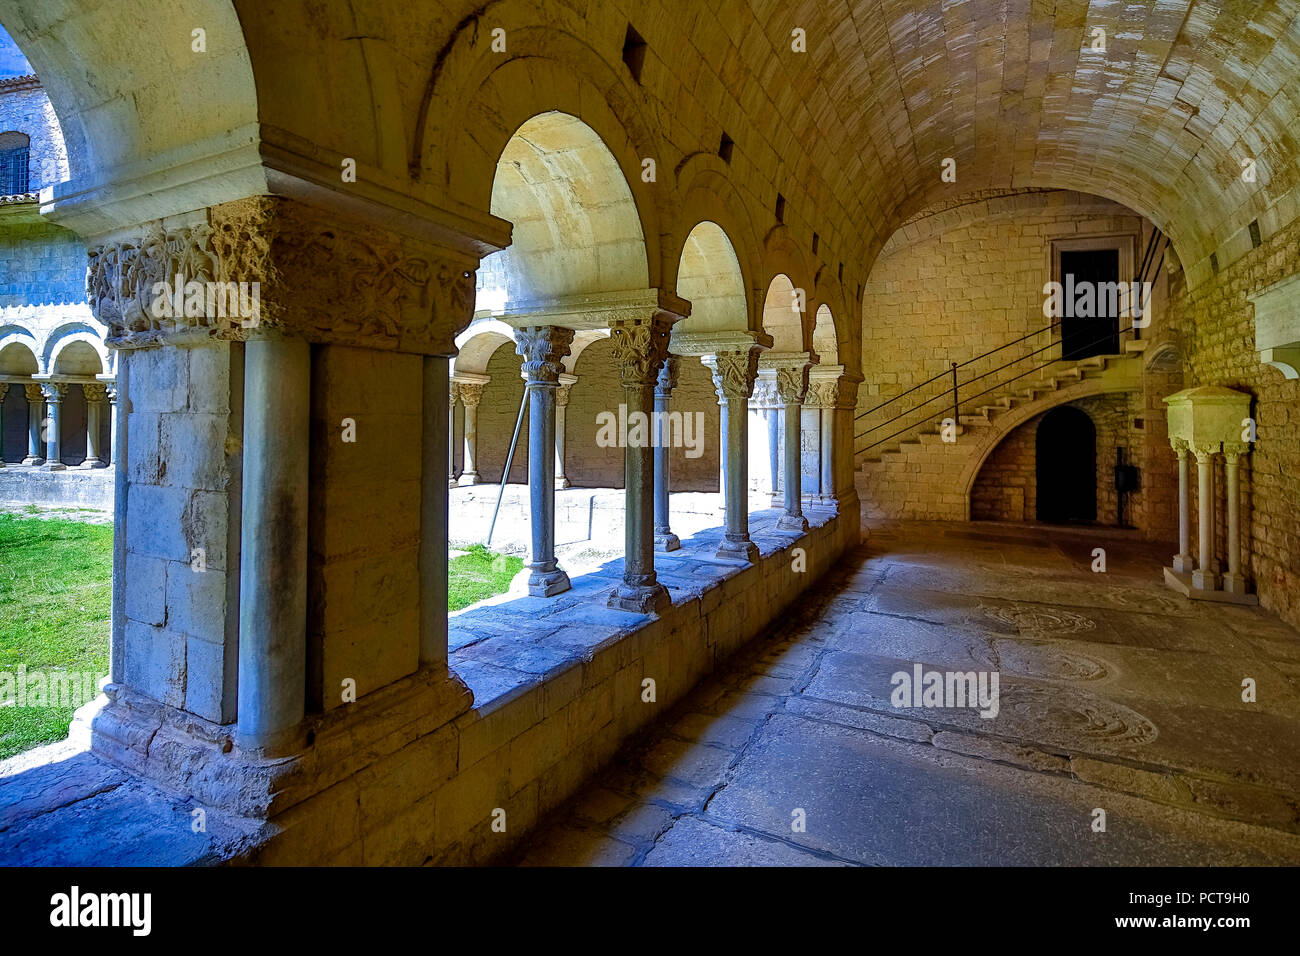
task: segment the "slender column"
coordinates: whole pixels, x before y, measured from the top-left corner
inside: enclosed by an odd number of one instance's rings
[[[44,416],[44,396],[41,386],[37,384],[24,385],[25,396],[28,402],[29,414],[28,441],[28,453],[21,464],[29,466],[38,466],[46,463],[42,441],[42,423]]]
[[[311,361],[310,347],[305,341],[253,339],[245,347],[243,476],[239,612],[238,735],[245,746],[275,749],[290,743],[304,715],[306,682],[307,553]]]
[[[654,391],[655,422],[663,423],[662,432],[655,430],[656,441],[654,451],[654,545],[657,550],[668,552],[680,549],[680,539],[670,530],[670,497],[671,449],[668,442],[668,419],[672,391],[678,382],[679,372],[679,359],[670,355],[665,360],[659,372]]]
[[[836,504],[834,465],[835,446],[834,439],[836,407],[839,401],[839,390],[837,382],[822,382],[821,386],[820,457],[820,481],[821,501],[825,504]]]
[[[41,390],[45,400],[46,410],[45,426],[46,432],[46,452],[44,469],[51,471],[66,470],[66,465],[61,462],[61,401],[66,391],[66,387],[63,383],[48,382],[41,384]]]
[[[455,476],[454,463],[455,409],[461,386],[457,381],[449,381],[448,425],[447,460],[448,488],[458,487],[458,482]]]
[[[728,421],[727,400],[719,389],[716,393],[720,411],[719,456],[718,510],[725,513],[726,507],[725,503],[727,483],[727,459],[726,450],[728,446]],[[720,380],[715,355],[703,355],[700,362],[708,369],[715,383],[715,389]]]
[[[570,487],[570,482],[565,472],[566,444],[566,414],[572,387],[576,382],[576,377],[562,374],[559,377],[560,384],[556,391],[556,421],[555,444],[556,474],[555,485],[557,489],[566,489]]]
[[[1195,567],[1190,550],[1190,505],[1189,482],[1189,450],[1186,442],[1176,438],[1172,443],[1176,452],[1178,464],[1178,491],[1179,551],[1173,558],[1172,567],[1175,572],[1182,574],[1191,573]]]
[[[462,471],[457,481],[460,486],[471,486],[480,483],[481,477],[477,470],[477,411],[486,385],[479,383],[459,382],[459,396],[464,410],[463,421],[463,464]]]
[[[749,399],[753,391],[757,371],[758,347],[741,350],[716,353],[714,382],[720,399],[724,401],[727,426],[725,453],[727,461],[726,470],[725,503],[726,513],[724,540],[717,553],[718,557],[755,561],[758,555],[757,546],[750,540],[748,522],[748,421]]]
[[[1192,577],[1192,587],[1203,590],[1216,590],[1219,586],[1218,567],[1214,552],[1214,502],[1213,461],[1218,447],[1218,444],[1192,448],[1198,465],[1198,498],[1199,516],[1198,527],[1199,535],[1198,566]]]
[[[118,384],[114,382],[106,385],[106,395],[109,406],[110,424],[110,438],[109,463],[116,463],[118,459],[119,431],[117,408],[118,392]]]
[[[521,575],[526,573],[528,592],[536,596],[549,596],[569,590],[571,586],[568,576],[558,565],[555,555],[555,396],[562,359],[569,354],[575,333],[572,329],[550,326],[534,326],[516,330],[516,352],[524,358],[523,369],[527,381],[529,414],[528,457],[531,530],[531,548],[530,559]]]
[[[1235,594],[1246,594],[1246,582],[1241,570],[1240,542],[1239,461],[1247,446],[1225,443],[1224,448],[1227,507],[1227,553],[1228,571],[1223,577],[1222,585],[1224,591]]]
[[[4,434],[3,425],[3,406],[9,390],[9,382],[0,382],[0,468],[5,467],[3,438]]]
[[[101,384],[87,384],[82,387],[87,403],[87,448],[86,457],[78,467],[83,468],[103,468],[106,464],[100,453],[100,439],[101,415],[106,399],[106,387]]]
[[[777,523],[777,528],[783,531],[801,533],[808,529],[808,523],[802,512],[802,473],[801,452],[802,402],[807,389],[808,365],[801,363],[797,365],[777,367],[777,392],[783,407],[784,513]]]
[[[419,662],[422,668],[442,670],[446,667],[448,651],[447,630],[448,596],[448,488],[441,449],[450,439],[442,434],[443,415],[442,396],[452,394],[448,387],[448,358],[440,356],[424,356],[422,364],[422,453],[420,519],[420,547],[418,561],[420,588],[420,639]]]
[[[625,556],[623,581],[610,595],[608,606],[644,613],[656,612],[671,603],[666,588],[658,582],[654,564],[655,455],[651,446],[654,439],[653,428],[654,392],[661,368],[666,358],[671,322],[657,314],[650,318],[614,321],[611,325],[611,344],[615,364],[619,368],[629,425],[625,451]],[[638,437],[634,430],[637,419],[644,428]]]

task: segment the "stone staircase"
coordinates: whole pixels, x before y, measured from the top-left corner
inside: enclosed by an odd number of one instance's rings
[[[1095,356],[1076,361],[1057,361],[987,392],[972,411],[963,410],[956,428],[956,441],[946,443],[941,432],[941,420],[951,417],[951,407],[944,409],[940,399],[928,405],[932,415],[891,439],[855,453],[855,481],[869,516],[964,520],[969,517],[969,490],[985,457],[1015,427],[1051,407],[1091,395],[1136,390],[1139,386],[1145,340],[1128,340],[1120,354]],[[903,426],[891,423],[875,430],[885,436]],[[973,386],[978,393],[991,386]]]

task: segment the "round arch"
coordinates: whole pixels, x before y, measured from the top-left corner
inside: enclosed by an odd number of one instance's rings
[[[61,326],[51,331],[46,338],[42,350],[44,370],[48,373],[58,372],[58,364],[61,354],[74,343],[82,343],[89,346],[98,358],[101,367],[100,373],[108,372],[111,367],[111,355],[103,341],[102,335],[85,323],[74,323]]]
[[[799,307],[807,304],[802,302],[791,279],[785,273],[777,273],[769,283],[764,301],[762,327],[764,332],[772,336],[773,342],[772,349],[776,352],[797,352],[808,351],[804,316],[806,312]]]
[[[691,314],[674,328],[683,332],[747,331],[749,327],[747,298],[742,265],[729,236],[717,223],[706,220],[695,224],[683,242],[676,283],[678,294],[691,303]]]

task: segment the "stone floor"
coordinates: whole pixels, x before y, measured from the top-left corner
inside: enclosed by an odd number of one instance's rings
[[[699,689],[560,811],[508,862],[547,865],[1253,864],[1300,863],[1300,637],[1265,610],[1193,603],[1163,588],[1159,571],[1167,550],[1119,534],[1000,524],[877,523],[868,544],[776,631]],[[894,709],[891,676],[918,663],[928,670],[995,671],[1000,674],[1000,711],[989,720],[968,709]],[[1256,680],[1257,703],[1242,702],[1242,680]],[[1107,572],[1090,571],[1096,547],[1106,549]],[[1105,810],[1105,832],[1094,832],[1097,809]]]

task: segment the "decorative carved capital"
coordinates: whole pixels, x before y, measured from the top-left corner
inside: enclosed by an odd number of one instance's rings
[[[23,386],[26,399],[30,403],[40,402],[44,400],[42,386],[38,384],[27,384]]]
[[[807,390],[808,378],[808,366],[803,364],[798,366],[784,366],[776,368],[776,390],[782,404],[788,405],[801,403]]]
[[[559,374],[563,371],[562,359],[570,354],[570,347],[576,334],[574,330],[556,326],[532,326],[519,329],[515,332],[516,351],[523,359],[522,368],[529,384],[557,384]]]
[[[452,380],[449,383],[449,402],[450,406],[454,407],[458,400],[462,398],[462,384]]]
[[[1211,460],[1214,456],[1220,452],[1221,444],[1217,442],[1192,443],[1191,449],[1196,458],[1198,464]]]
[[[430,354],[454,355],[453,337],[472,320],[475,290],[473,259],[440,247],[424,246],[361,223],[349,223],[293,200],[264,195],[208,208],[205,222],[167,230],[160,221],[148,225],[138,238],[107,243],[90,249],[86,292],[94,316],[108,328],[107,343],[114,348],[133,348],[197,338],[243,339],[262,334],[295,336],[314,342]]]
[[[1189,451],[1188,443],[1185,439],[1176,437],[1170,439],[1171,446],[1175,452],[1178,459],[1181,460],[1188,457]]]
[[[714,384],[720,398],[728,400],[744,401],[748,400],[753,391],[756,376],[759,349],[755,347],[742,350],[716,353],[714,363]]]
[[[760,380],[755,383],[750,401],[752,407],[761,409],[774,408],[778,406],[778,396],[776,383],[769,381]]]
[[[484,391],[485,385],[479,383],[461,382],[458,383],[460,399],[466,408],[472,408],[476,407],[480,404]]]
[[[118,387],[116,383],[106,383],[106,395],[107,401],[111,404],[116,403],[118,396]]]
[[[647,319],[619,320],[611,324],[611,346],[614,360],[619,369],[622,383],[625,387],[655,387],[667,353],[671,323],[657,315]]]
[[[678,384],[680,368],[679,360],[676,356],[668,355],[664,360],[657,377],[655,388],[655,395],[661,397],[669,397]]]
[[[88,403],[101,403],[105,401],[107,396],[107,390],[105,384],[83,384],[83,391],[85,398]]]
[[[835,408],[839,401],[839,387],[837,381],[818,381],[809,383],[805,400],[805,404],[811,407]]]
[[[45,382],[40,385],[40,391],[44,399],[47,404],[56,404],[61,401],[66,393],[66,385],[63,383],[51,382]]]
[[[559,385],[556,391],[556,407],[567,407],[571,396],[572,385]]]
[[[1248,443],[1242,442],[1223,442],[1223,451],[1226,462],[1235,464],[1240,457],[1250,452],[1250,447]]]

